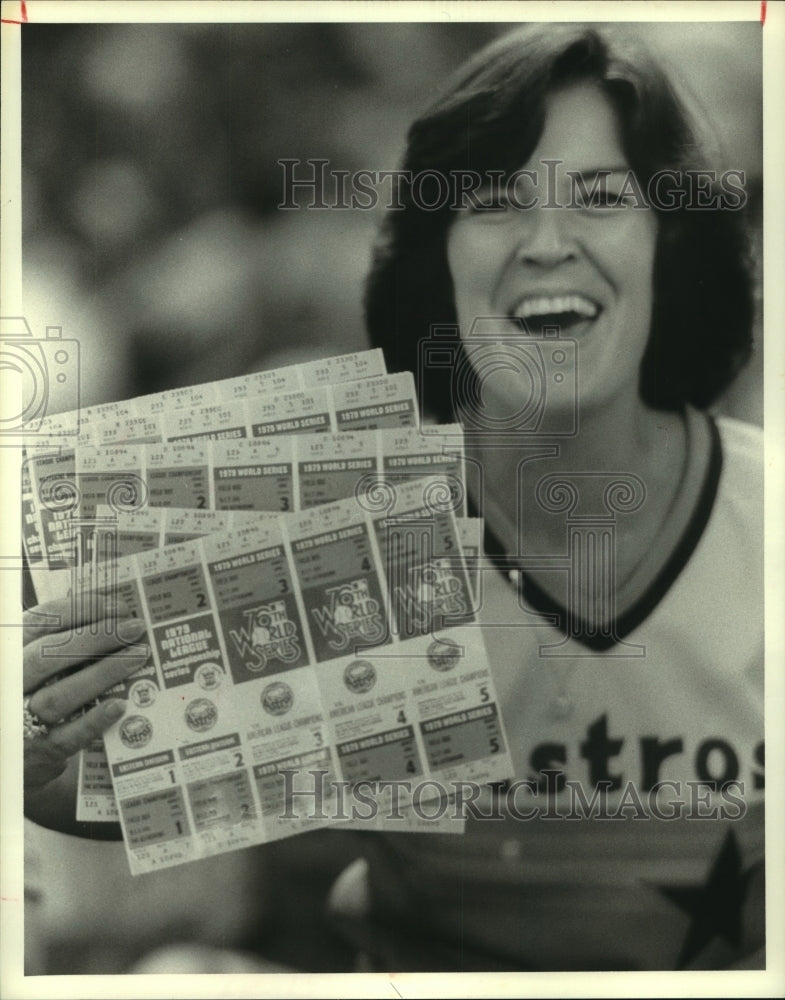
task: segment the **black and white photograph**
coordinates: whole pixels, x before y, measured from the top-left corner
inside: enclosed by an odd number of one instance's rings
[[[783,562],[782,209],[782,73],[771,60],[785,39],[785,9],[778,3],[3,3],[3,287],[0,311],[3,507],[3,996],[318,996],[780,996],[783,989]]]

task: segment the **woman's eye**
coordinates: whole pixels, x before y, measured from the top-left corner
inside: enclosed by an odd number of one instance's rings
[[[583,209],[599,211],[627,209],[637,204],[637,200],[633,194],[619,190],[596,190],[587,195],[577,194],[575,200],[578,207]]]
[[[487,190],[475,192],[472,198],[467,200],[463,208],[471,215],[490,220],[503,216],[512,207],[510,199],[503,192]]]

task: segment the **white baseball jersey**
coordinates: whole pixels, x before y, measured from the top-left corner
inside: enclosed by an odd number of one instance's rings
[[[676,504],[648,560],[619,593],[615,622],[599,634],[582,630],[563,610],[570,574],[560,565],[536,587],[517,588],[492,566],[483,572],[481,619],[515,767],[514,783],[476,801],[465,835],[407,834],[365,837],[373,913],[357,939],[388,967],[434,969],[637,969],[718,968],[756,949],[763,942],[763,542],[761,432],[727,418],[714,423],[691,411],[688,422],[690,447],[685,482],[695,481],[688,510]],[[542,624],[520,605],[550,612],[555,620]],[[608,790],[606,798],[591,799],[600,787]]]

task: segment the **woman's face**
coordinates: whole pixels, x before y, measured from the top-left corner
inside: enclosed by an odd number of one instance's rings
[[[581,204],[580,192],[567,171],[580,173],[589,192],[599,171],[607,171],[607,190],[611,198],[623,191],[629,166],[621,144],[615,112],[599,86],[575,86],[554,93],[547,99],[545,126],[539,144],[524,168],[536,176],[524,175],[514,190],[519,203],[537,202],[531,209],[508,206],[501,213],[460,209],[448,233],[447,250],[462,338],[475,369],[481,374],[481,404],[495,421],[527,410],[532,393],[542,392],[512,359],[523,336],[520,319],[538,343],[545,329],[559,327],[559,338],[577,342],[575,372],[569,370],[574,352],[555,352],[561,363],[559,373],[547,369],[555,351],[542,350],[546,368],[543,434],[551,427],[568,426],[556,410],[577,404],[581,422],[625,397],[637,404],[639,367],[647,344],[652,311],[652,281],[657,229],[655,212],[628,198],[618,207]],[[497,317],[494,323],[484,325],[490,336],[468,338],[477,317]],[[488,356],[505,351],[507,341],[510,363],[494,364]]]

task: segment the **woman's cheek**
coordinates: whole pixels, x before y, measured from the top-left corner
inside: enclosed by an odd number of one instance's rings
[[[460,310],[461,304],[476,303],[476,315],[489,310],[494,289],[501,279],[505,265],[509,257],[509,251],[498,227],[456,223],[448,238],[447,257],[455,291],[456,303]]]
[[[601,220],[604,225],[594,225],[594,232],[590,235],[586,233],[585,245],[594,248],[595,253],[606,258],[609,264],[614,263],[618,267],[629,268],[645,279],[653,264],[657,232],[656,216],[649,209],[643,210],[629,208],[610,218]]]

